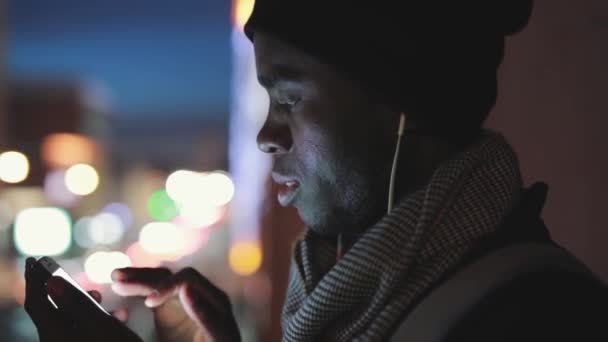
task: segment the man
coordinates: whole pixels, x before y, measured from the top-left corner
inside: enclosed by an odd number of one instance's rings
[[[480,129],[496,100],[496,71],[503,57],[504,37],[525,27],[532,6],[528,0],[502,1],[491,4],[461,1],[419,2],[294,2],[283,0],[258,0],[245,30],[254,44],[259,82],[269,91],[270,103],[268,117],[258,136],[259,148],[274,157],[273,179],[281,185],[278,201],[285,206],[294,205],[308,229],[294,247],[289,287],[282,319],[284,341],[432,341],[523,341],[559,339],[589,340],[601,332],[607,300],[604,286],[580,266],[567,267],[526,256],[551,244],[540,216],[547,188],[540,183],[524,190],[515,153],[499,134]],[[164,341],[238,341],[240,336],[226,295],[192,268],[173,274],[167,270],[126,268],[113,272],[114,290],[121,295],[146,297],[145,304],[154,309],[159,338]],[[91,318],[69,285],[55,277],[47,283],[50,295],[58,301],[74,326],[48,323],[50,315],[40,315],[45,289],[29,290],[27,309],[43,337],[71,334],[95,340],[137,340],[115,320],[97,315]],[[531,245],[514,253],[509,247]]]

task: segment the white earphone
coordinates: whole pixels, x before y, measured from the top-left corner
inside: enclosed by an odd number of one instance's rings
[[[406,118],[404,113],[400,113],[400,119],[398,129],[398,133],[397,142],[394,155],[391,171],[389,187],[388,204],[388,212],[389,214],[393,207],[394,197],[394,189],[397,167],[400,149],[401,141],[404,131],[406,122]],[[343,247],[342,234],[338,234],[337,239],[336,261],[340,260],[343,254]]]
[[[396,174],[399,155],[401,142],[402,137],[404,132],[406,120],[405,114],[401,112],[398,130],[397,144],[395,150],[392,166],[390,178],[389,188],[388,203],[388,212],[390,213],[393,207],[394,197],[394,189]]]

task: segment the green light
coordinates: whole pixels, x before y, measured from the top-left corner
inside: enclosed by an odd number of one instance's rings
[[[176,217],[179,213],[176,203],[170,198],[165,190],[160,190],[153,193],[148,201],[148,210],[151,217],[156,220],[161,221],[170,221]]]

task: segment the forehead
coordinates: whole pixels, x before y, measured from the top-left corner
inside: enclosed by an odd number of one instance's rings
[[[312,56],[291,44],[271,35],[266,34],[262,32],[255,32],[254,45],[256,64],[258,76],[278,78],[299,78],[307,76],[312,76],[323,68],[322,64]]]

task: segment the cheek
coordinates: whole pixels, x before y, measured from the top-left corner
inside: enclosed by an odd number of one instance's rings
[[[304,132],[298,141],[299,144],[294,146],[297,159],[301,162],[301,166],[307,178],[313,178],[316,183],[331,183],[335,182],[335,178],[334,173],[335,169],[336,157],[333,152],[332,146],[332,142],[328,140],[326,135],[317,130],[312,130]]]

